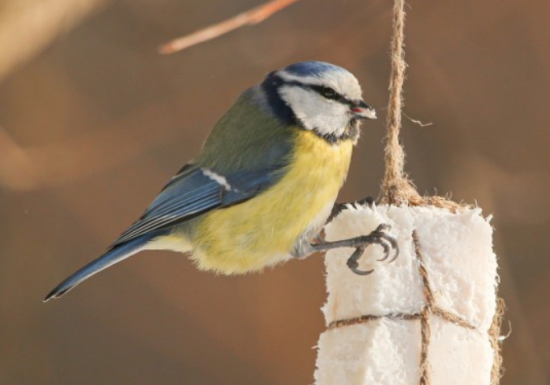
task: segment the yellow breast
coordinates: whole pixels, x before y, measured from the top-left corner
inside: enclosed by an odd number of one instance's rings
[[[232,207],[215,211],[205,217],[198,226],[194,241],[193,258],[201,269],[214,270],[224,274],[243,273],[261,269],[289,258],[289,254],[302,234],[306,232],[317,233],[321,230],[348,172],[353,144],[351,141],[343,141],[335,145],[331,145],[310,131],[300,130],[297,134],[295,151],[288,171],[276,185],[250,200]]]

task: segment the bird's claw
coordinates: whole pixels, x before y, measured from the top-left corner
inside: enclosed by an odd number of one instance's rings
[[[357,267],[359,267],[358,261],[362,255],[366,247],[367,246],[361,246],[357,248],[347,261],[347,264],[348,268],[358,275],[366,275],[371,274],[374,270],[375,269],[367,270],[361,270]]]
[[[362,275],[367,275],[373,272],[375,270],[360,270],[358,262],[364,251],[369,245],[376,244],[380,245],[383,249],[384,253],[384,257],[383,257],[377,261],[385,261],[390,257],[392,249],[394,250],[394,255],[388,262],[392,262],[399,256],[399,249],[397,241],[386,233],[391,229],[391,226],[387,224],[380,224],[375,230],[368,235],[359,238],[360,244],[351,256],[347,259],[347,265],[355,274]]]

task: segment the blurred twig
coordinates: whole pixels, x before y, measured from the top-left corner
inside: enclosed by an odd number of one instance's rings
[[[0,125],[0,188],[19,191],[26,191],[60,185],[84,178],[109,168],[139,157],[151,149],[160,147],[176,139],[177,132],[168,130],[159,135],[158,131],[150,129],[150,122],[154,121],[160,126],[170,127],[174,124],[168,105],[161,103],[132,114],[106,127],[57,142],[33,146],[22,146]]]
[[[259,23],[270,17],[275,13],[300,0],[273,0],[262,5],[245,12],[239,14],[229,19],[200,30],[193,33],[173,40],[159,47],[159,53],[164,54],[172,54],[190,47],[213,39],[246,25],[251,25]]]
[[[5,130],[0,125],[0,185],[13,190],[28,190],[33,188],[36,184],[36,180],[30,160],[25,150],[21,148]]]
[[[56,37],[74,26],[93,11],[106,4],[109,0],[13,0],[5,3],[0,11],[0,81],[9,73],[39,53],[51,43]]]

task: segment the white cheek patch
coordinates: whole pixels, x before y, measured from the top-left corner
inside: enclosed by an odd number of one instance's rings
[[[302,88],[298,86],[282,86],[280,90],[281,97],[290,107],[298,119],[304,126],[307,130],[316,130],[323,135],[332,135],[341,136],[344,132],[350,120],[349,111],[348,107],[338,102],[325,99],[314,91]]]

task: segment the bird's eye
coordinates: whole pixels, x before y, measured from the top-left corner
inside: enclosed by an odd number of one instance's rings
[[[326,98],[329,99],[336,99],[338,98],[338,94],[331,88],[326,87],[321,90],[321,95]]]

